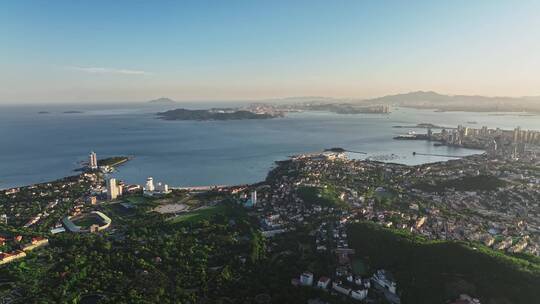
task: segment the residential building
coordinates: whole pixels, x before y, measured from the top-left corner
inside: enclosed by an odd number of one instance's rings
[[[309,272],[305,272],[301,274],[300,279],[300,284],[304,286],[312,286],[313,284],[313,273]]]
[[[330,283],[330,278],[324,276],[320,278],[317,283],[317,287],[324,289],[327,289]]]

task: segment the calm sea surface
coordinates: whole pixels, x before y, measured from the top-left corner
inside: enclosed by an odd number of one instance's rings
[[[477,150],[445,147],[435,147],[430,143],[422,141],[399,141],[391,139],[396,135],[406,133],[409,129],[391,128],[395,125],[414,125],[418,123],[432,123],[444,126],[454,126],[461,124],[476,128],[484,125],[509,129],[519,126],[526,129],[540,130],[540,119],[536,116],[524,116],[516,114],[500,114],[449,112],[395,108],[390,115],[367,114],[343,115],[321,112],[295,113],[284,118],[268,120],[218,121],[165,121],[156,119],[155,112],[178,107],[204,108],[226,104],[200,104],[159,105],[137,104],[133,105],[43,106],[0,106],[0,189],[47,181],[73,174],[91,150],[97,151],[99,157],[122,155],[134,156],[133,160],[119,168],[116,176],[130,183],[143,183],[148,176],[175,186],[213,185],[250,183],[263,180],[276,160],[281,160],[292,154],[319,151],[331,147],[343,147],[350,150],[367,152],[368,156],[354,155],[361,158],[369,157],[411,165],[445,160],[449,158],[432,156],[413,156],[412,152],[455,155],[467,155],[482,152]],[[79,113],[67,114],[63,111],[83,111]],[[49,111],[49,114],[38,114],[39,111]],[[417,132],[426,132],[418,128]]]

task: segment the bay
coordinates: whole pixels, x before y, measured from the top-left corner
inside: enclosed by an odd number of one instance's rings
[[[133,160],[120,167],[115,175],[126,182],[143,184],[148,176],[174,186],[230,185],[256,182],[264,179],[276,160],[282,160],[294,154],[320,151],[332,147],[342,147],[350,150],[367,152],[367,156],[356,154],[350,156],[363,158],[367,157],[410,165],[448,160],[450,158],[434,156],[413,156],[413,152],[432,154],[463,156],[483,152],[478,150],[450,147],[436,147],[431,143],[423,141],[393,141],[394,136],[405,133],[410,129],[391,128],[396,125],[414,125],[418,123],[429,123],[451,127],[461,124],[480,129],[481,125],[510,129],[519,126],[525,129],[540,130],[540,121],[537,116],[524,116],[519,113],[492,113],[440,112],[395,107],[389,115],[369,114],[343,115],[324,112],[291,113],[284,118],[264,120],[216,121],[164,121],[156,118],[156,112],[179,107],[200,108],[236,106],[240,103],[185,103],[174,105],[131,104],[20,106],[0,106],[0,189],[48,181],[75,174],[73,170],[81,166],[90,151],[95,151],[100,158],[121,155],[134,156]],[[416,129],[420,134],[426,130]],[[46,110],[48,114],[37,114]]]

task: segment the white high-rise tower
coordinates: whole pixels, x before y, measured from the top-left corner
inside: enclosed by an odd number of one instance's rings
[[[114,200],[121,194],[120,191],[120,187],[118,186],[115,178],[110,178],[107,182],[107,196],[109,200]]]
[[[148,177],[146,183],[146,185],[145,190],[151,192],[155,190],[154,183],[153,184],[153,179],[152,177]]]
[[[89,162],[88,167],[93,170],[97,169],[98,167],[97,157],[96,153],[92,151],[89,156]]]
[[[256,206],[257,202],[257,192],[255,189],[252,193],[251,191],[251,201],[253,206]]]

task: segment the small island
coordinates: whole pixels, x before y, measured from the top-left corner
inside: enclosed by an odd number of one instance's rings
[[[38,114],[50,114],[50,112],[46,111],[39,111]]]
[[[65,111],[62,113],[67,114],[81,114],[85,112],[80,111],[72,110],[70,111]]]
[[[169,98],[163,97],[160,98],[148,101],[148,103],[159,104],[172,104],[177,102]]]
[[[181,108],[158,113],[157,112],[158,118],[166,120],[194,120],[198,121],[215,120],[235,120],[258,119],[269,119],[277,117],[279,116],[267,113],[255,113],[247,110],[229,109],[218,109],[196,110],[190,110]]]

